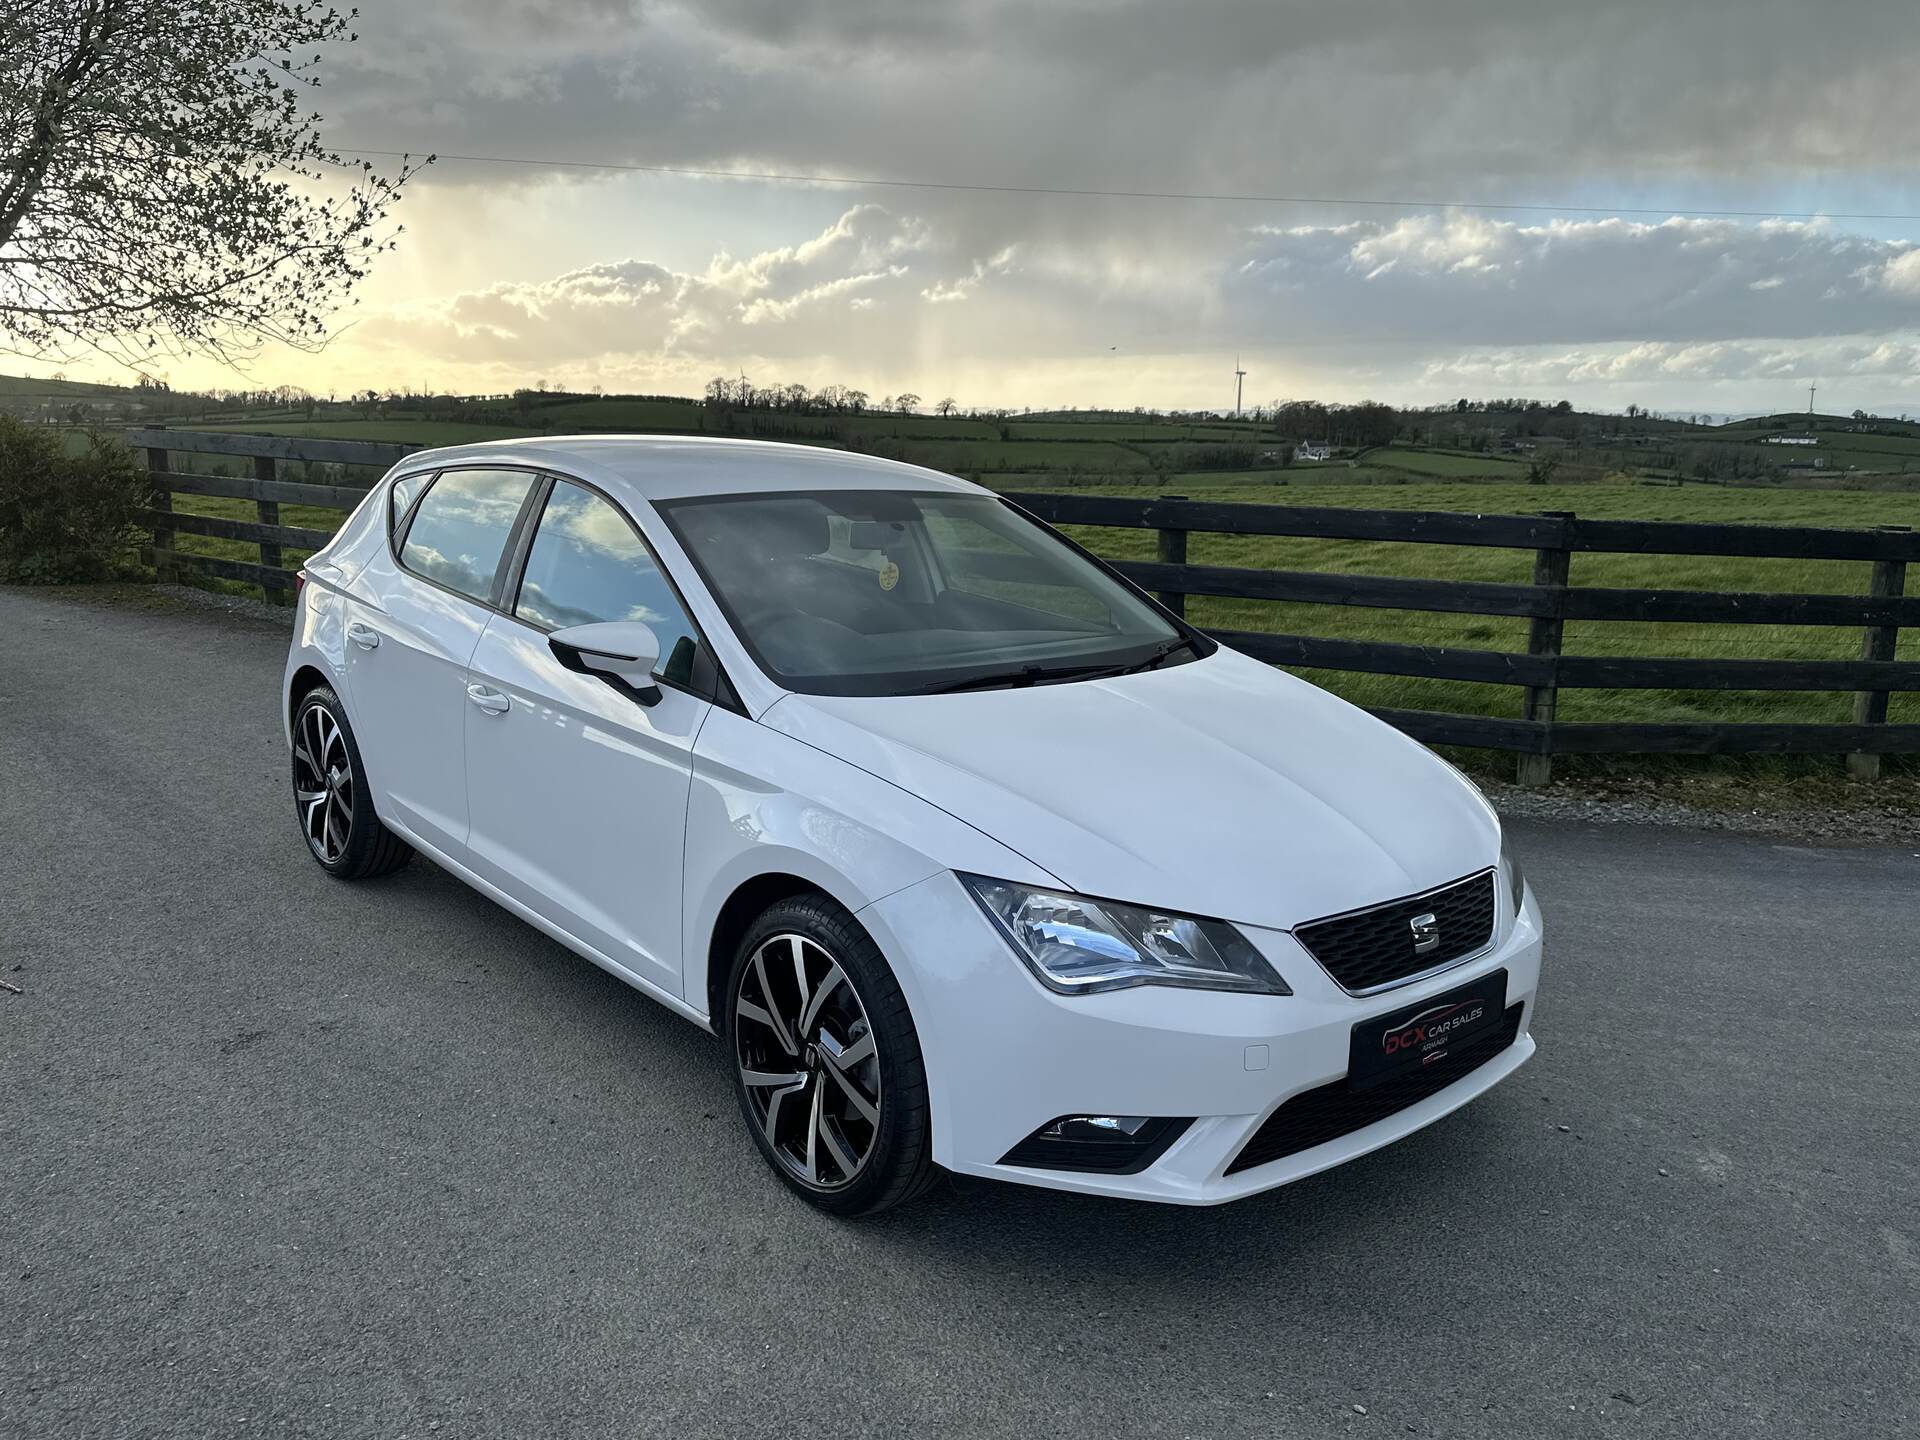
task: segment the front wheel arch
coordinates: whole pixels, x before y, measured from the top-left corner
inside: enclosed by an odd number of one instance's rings
[[[707,954],[706,994],[710,1027],[718,1034],[724,1027],[726,983],[739,943],[761,915],[780,901],[804,895],[828,895],[821,887],[799,876],[781,871],[771,871],[752,876],[737,886],[721,906],[710,932]]]

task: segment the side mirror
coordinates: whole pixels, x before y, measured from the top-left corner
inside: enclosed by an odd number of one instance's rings
[[[646,623],[620,621],[595,623],[569,627],[552,633],[548,638],[550,648],[564,667],[577,673],[598,675],[610,679],[644,705],[656,704],[662,696],[653,676],[659,661],[659,641]]]

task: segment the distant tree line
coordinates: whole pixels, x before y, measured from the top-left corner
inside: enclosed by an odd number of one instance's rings
[[[707,406],[719,411],[760,409],[810,415],[915,414],[925,402],[920,395],[909,391],[876,399],[866,391],[833,383],[815,389],[796,383],[757,385],[744,374],[734,378],[716,376],[705,384],[704,397]],[[942,417],[953,415],[959,406],[952,398],[943,398],[931,407]]]

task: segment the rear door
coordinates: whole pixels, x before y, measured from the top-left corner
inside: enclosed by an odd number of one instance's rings
[[[557,478],[537,515],[518,587],[488,623],[469,664],[465,722],[470,864],[479,875],[637,977],[675,996],[682,994],[682,869],[693,743],[710,709],[714,669],[696,629],[637,528],[613,501],[584,485]],[[603,679],[563,669],[546,641],[553,629],[612,619],[650,624],[660,644],[659,701],[645,707]]]
[[[378,600],[348,600],[345,650],[349,709],[369,786],[382,817],[453,859],[462,858],[468,825],[463,753],[465,669],[496,603],[512,540],[537,478],[528,470],[470,469],[442,471],[417,498],[396,492],[393,543],[370,562],[355,589]]]

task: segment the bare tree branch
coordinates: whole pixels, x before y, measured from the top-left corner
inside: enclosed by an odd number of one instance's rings
[[[327,148],[303,93],[319,86],[320,46],[354,42],[353,18],[320,0],[0,0],[0,332],[8,349],[55,358],[90,350],[135,365],[154,354],[207,353],[237,364],[271,342],[312,350],[326,342],[328,320],[400,232],[385,223],[403,185],[425,163],[405,159],[390,177]]]

